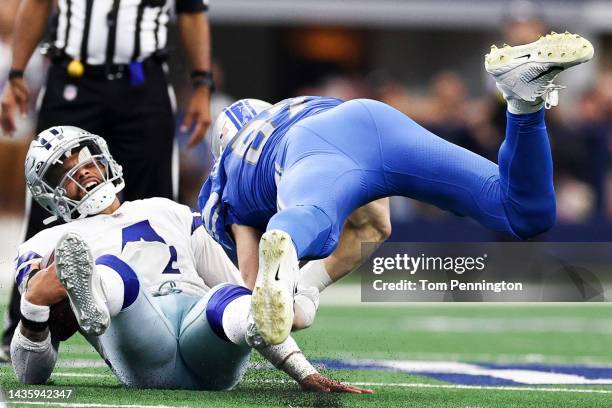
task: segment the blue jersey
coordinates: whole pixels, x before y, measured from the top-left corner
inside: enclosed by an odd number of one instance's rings
[[[280,175],[280,163],[283,142],[288,136],[287,131],[301,120],[328,110],[342,103],[339,99],[322,97],[309,96],[285,99],[262,112],[248,123],[235,137],[226,148],[200,191],[199,202],[205,227],[213,237],[227,248],[234,249],[234,243],[225,229],[231,224],[247,225],[264,231],[269,220],[277,212],[277,182]]]

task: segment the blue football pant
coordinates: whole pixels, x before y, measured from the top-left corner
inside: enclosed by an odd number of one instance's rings
[[[324,258],[336,248],[344,221],[357,208],[378,198],[397,195],[416,199],[463,216],[470,216],[489,229],[506,233],[521,239],[527,239],[547,230],[553,225],[556,212],[551,153],[544,120],[544,110],[526,115],[507,114],[506,137],[499,150],[499,166],[483,157],[434,135],[400,112],[381,102],[363,99],[346,102],[328,111],[301,121],[287,133],[278,166],[282,169],[277,196],[279,211],[268,221],[267,230],[278,229],[287,232],[293,239],[299,258]]]

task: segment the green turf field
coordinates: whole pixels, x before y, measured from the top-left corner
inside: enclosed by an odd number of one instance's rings
[[[358,359],[406,361],[410,364],[420,361],[432,364],[439,362],[454,362],[516,364],[599,366],[612,368],[612,307],[607,305],[580,304],[567,306],[456,305],[430,306],[418,304],[398,307],[362,306],[322,306],[315,327],[294,336],[307,355],[315,359],[351,360]],[[107,406],[209,406],[213,407],[278,406],[384,407],[388,406],[441,407],[612,407],[612,385],[543,384],[500,386],[483,384],[465,385],[407,372],[357,369],[325,369],[325,373],[334,378],[357,384],[366,384],[377,392],[373,395],[357,396],[304,393],[282,373],[269,368],[250,368],[243,382],[231,392],[206,392],[151,390],[127,390],[120,385],[86,342],[76,335],[61,350],[59,364],[52,378],[52,387],[75,386],[75,397],[56,406],[72,407]],[[0,380],[5,389],[20,389],[10,367],[0,365]],[[11,406],[27,406],[13,401]]]

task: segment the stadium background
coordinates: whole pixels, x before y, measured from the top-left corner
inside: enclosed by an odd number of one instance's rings
[[[370,96],[395,106],[443,137],[495,160],[504,125],[503,106],[483,67],[483,56],[491,44],[529,42],[549,30],[578,32],[591,40],[597,52],[594,61],[561,76],[560,82],[570,86],[561,93],[561,107],[546,113],[555,163],[555,183],[558,196],[558,219],[556,227],[538,239],[556,241],[612,241],[612,230],[612,42],[612,1],[595,1],[395,0],[269,0],[265,1],[225,0],[211,2],[210,15],[218,92],[213,97],[214,112],[238,98],[253,97],[274,102],[286,97],[307,94],[328,95],[349,99]],[[354,278],[324,293],[322,312],[314,328],[298,336],[308,354],[317,357],[461,361],[524,364],[612,364],[610,314],[606,306],[577,305],[537,306],[417,305],[359,306],[359,289]],[[20,239],[24,192],[23,161],[31,135],[32,118],[22,120],[20,134],[13,138],[0,137],[0,304],[5,304],[12,274],[11,263]],[[472,222],[402,197],[392,199],[393,241],[480,241],[505,240]],[[208,142],[192,150],[183,149],[187,136],[177,132],[181,148],[180,201],[193,206],[211,163]],[[416,398],[417,406],[442,406],[449,397],[445,390],[424,388],[417,391],[392,387],[384,390],[391,397],[378,401],[395,405],[393,398]],[[188,71],[180,50],[172,49],[172,77],[179,103],[177,130],[189,91]],[[466,390],[451,395],[452,402],[484,406],[511,403],[526,405],[526,400],[484,399]],[[351,374],[339,370],[342,379],[411,383],[399,374]],[[74,340],[64,359],[97,359],[82,341]],[[94,383],[100,380],[67,375],[55,379],[55,384]],[[575,396],[571,397],[589,406],[607,406],[603,400]],[[249,395],[249,385],[234,399],[218,401],[233,406]],[[141,396],[143,401],[174,402],[156,393]],[[545,396],[535,406],[545,406],[566,400]],[[291,403],[292,394],[281,394],[282,404]],[[0,74],[7,72],[6,61],[0,57]],[[338,346],[338,338],[346,339],[348,333],[355,339]],[[2,379],[10,378],[8,371],[0,371]],[[188,394],[182,394],[186,405],[191,405]],[[94,367],[93,373],[102,373],[106,368]],[[6,75],[0,75],[0,88]]]

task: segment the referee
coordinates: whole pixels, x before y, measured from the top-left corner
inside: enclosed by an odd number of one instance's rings
[[[168,69],[165,62],[169,19],[175,11],[182,42],[192,70],[193,93],[180,131],[191,131],[188,144],[193,146],[201,140],[210,123],[209,100],[213,83],[210,68],[210,36],[207,16],[208,0],[59,0],[52,24],[53,37],[47,55],[51,61],[45,88],[42,92],[36,133],[55,125],[74,125],[104,137],[114,157],[123,167],[126,186],[122,198],[127,201],[151,197],[177,198],[178,164],[173,161],[175,119],[174,121],[175,98],[167,79]],[[22,0],[15,22],[12,46],[12,62],[8,83],[3,92],[1,101],[0,124],[5,133],[15,132],[15,114],[27,114],[29,94],[23,75],[27,63],[41,39],[56,0]],[[26,240],[44,228],[42,221],[49,215],[28,196]],[[5,351],[19,319],[19,293],[13,288],[8,322],[1,342]]]

